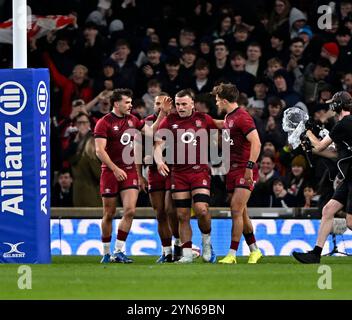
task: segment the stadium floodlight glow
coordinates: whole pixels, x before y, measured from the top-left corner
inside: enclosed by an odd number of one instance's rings
[[[27,69],[27,0],[13,0],[12,5],[13,3],[13,68],[18,69],[22,69],[20,68]]]

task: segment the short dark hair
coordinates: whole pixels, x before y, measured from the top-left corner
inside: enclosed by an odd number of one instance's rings
[[[186,89],[180,90],[180,91],[176,93],[175,97],[176,97],[180,98],[188,96],[189,97],[193,100],[195,99],[195,95],[192,89],[188,88]]]
[[[115,102],[121,101],[123,96],[128,96],[126,97],[132,98],[133,97],[133,93],[132,90],[125,88],[120,88],[118,89],[114,89],[112,94],[110,98],[110,102],[112,106],[113,106]]]
[[[123,46],[127,46],[130,50],[130,45],[128,41],[125,39],[120,39],[116,41],[115,48],[118,49],[116,48]]]
[[[246,56],[243,52],[239,51],[233,51],[230,55],[230,60],[232,60],[239,56],[246,60],[247,58]]]
[[[316,64],[316,66],[319,66],[323,68],[329,68],[329,69],[331,68],[331,64],[329,60],[325,58],[319,58]]]
[[[271,105],[275,106],[280,105],[282,108],[282,102],[280,98],[276,96],[273,96],[269,97],[267,102],[269,107],[269,105]]]
[[[162,48],[160,44],[156,43],[151,43],[148,48],[147,51],[147,52],[154,51],[158,51],[160,53],[162,52]]]
[[[250,43],[249,44],[247,48],[250,47],[257,47],[261,49],[262,51],[262,47],[260,43],[255,41],[254,41]]]
[[[304,46],[304,40],[303,39],[299,37],[294,37],[296,38],[291,39],[290,43],[290,47],[293,43],[301,42]]]
[[[209,69],[209,65],[208,63],[205,59],[201,58],[197,60],[195,64],[195,69],[198,70],[202,69],[207,68]]]
[[[147,86],[148,88],[152,86],[157,86],[161,87],[161,85],[160,81],[159,81],[156,79],[151,79],[147,82]]]
[[[58,175],[58,176],[63,175],[68,173],[72,178],[72,173],[70,169],[71,168],[63,168],[59,170]]]
[[[220,83],[219,85],[214,87],[212,93],[214,96],[218,95],[220,99],[225,99],[231,103],[236,102],[239,96],[239,92],[236,86],[236,85],[229,83]]]

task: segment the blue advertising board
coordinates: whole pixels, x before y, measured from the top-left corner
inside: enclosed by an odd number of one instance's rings
[[[291,255],[292,251],[297,250],[303,251],[310,250],[314,247],[318,232],[320,220],[266,219],[253,219],[252,221],[258,245],[266,256],[286,256]],[[51,249],[53,255],[102,255],[101,232],[101,219],[53,219],[51,222]],[[129,255],[159,255],[161,252],[161,245],[157,230],[157,221],[154,219],[135,219],[126,243],[126,253]],[[217,255],[227,255],[230,244],[231,219],[214,219],[212,222],[212,244]],[[348,229],[343,236],[337,235],[337,244],[340,251],[352,254],[352,232]],[[198,228],[196,220],[192,219],[193,241],[195,247],[201,248],[201,235]],[[248,255],[249,251],[248,247],[242,237],[238,252],[238,255]],[[323,251],[324,255],[332,250],[332,245],[331,241],[327,241]],[[116,239],[116,231],[119,220],[113,220],[113,237],[112,239]],[[115,244],[113,240],[111,250]]]
[[[50,240],[50,142],[49,135],[50,123],[49,119],[50,111],[49,100],[49,73],[47,69],[2,69],[0,73],[0,197],[1,204],[0,213],[0,263],[51,263]]]

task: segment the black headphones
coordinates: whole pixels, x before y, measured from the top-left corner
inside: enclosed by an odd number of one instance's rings
[[[329,109],[337,113],[340,113],[345,105],[349,105],[352,106],[352,100],[348,101],[343,101],[345,100],[341,97],[344,93],[344,91],[340,91],[340,92],[335,93],[333,97],[332,96],[332,100],[329,104]]]

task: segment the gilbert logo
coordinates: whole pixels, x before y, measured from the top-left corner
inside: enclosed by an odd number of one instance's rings
[[[25,257],[25,253],[20,251],[18,248],[21,244],[24,244],[24,242],[20,242],[15,244],[4,242],[3,244],[9,245],[10,249],[9,251],[4,253],[3,256],[5,258],[23,258]]]
[[[27,103],[27,94],[23,86],[17,82],[11,81],[0,84],[0,112],[6,115],[15,115],[21,112],[25,107]]]

